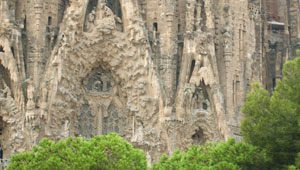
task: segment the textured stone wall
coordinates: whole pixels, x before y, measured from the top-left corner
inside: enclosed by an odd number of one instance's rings
[[[239,130],[242,117],[241,108],[252,82],[259,82],[271,91],[284,61],[292,55],[290,46],[275,45],[279,43],[286,44],[299,41],[292,36],[298,34],[298,20],[295,24],[295,3],[286,3],[282,13],[287,19],[283,34],[274,33],[268,26],[269,22],[264,16],[264,12],[271,10],[264,0],[180,0],[176,1],[146,0],[53,0],[49,1],[43,0],[13,1],[1,0],[0,45],[1,78],[0,87],[0,112],[2,133],[0,142],[5,158],[15,153],[27,150],[46,137],[57,140],[72,136],[89,137],[115,132],[146,152],[149,163],[156,162],[162,153],[171,153],[177,148],[185,149],[191,144],[203,144],[209,141],[222,141],[231,137],[242,140]],[[286,30],[291,26],[292,33]]]

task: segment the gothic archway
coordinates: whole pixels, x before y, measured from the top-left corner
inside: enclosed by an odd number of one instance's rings
[[[125,130],[126,119],[124,119],[126,112],[120,98],[121,98],[118,92],[118,87],[110,72],[103,69],[99,65],[99,67],[93,69],[87,77],[83,80],[83,84],[85,91],[82,98],[81,103],[80,109],[77,114],[77,118],[75,127],[76,131],[75,135],[90,138],[96,135],[102,135],[107,134],[113,132],[118,133],[121,135],[125,133],[124,128]]]

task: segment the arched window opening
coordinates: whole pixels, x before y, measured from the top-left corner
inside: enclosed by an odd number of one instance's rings
[[[95,134],[96,136],[96,128],[95,130],[96,124],[95,119],[95,115],[93,115],[91,110],[89,104],[83,104],[81,108],[80,113],[78,119],[78,123],[77,127],[78,131],[78,135],[89,138],[92,138]]]
[[[190,68],[190,72],[188,81],[189,83],[192,76],[195,66],[195,60],[192,60],[192,62]]]
[[[119,116],[116,106],[114,104],[110,104],[107,110],[107,116],[106,114],[103,118],[103,132],[101,133],[106,134],[113,132],[119,133]]]

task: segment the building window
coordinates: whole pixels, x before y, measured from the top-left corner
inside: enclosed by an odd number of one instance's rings
[[[159,23],[155,22],[153,24],[153,31],[158,31],[158,24]]]
[[[4,46],[0,45],[0,52],[5,52],[3,47]]]
[[[189,83],[192,76],[195,66],[195,60],[192,60],[192,62],[190,68],[190,72],[188,81]]]
[[[50,15],[48,18],[48,25],[51,25],[52,23],[52,17]]]

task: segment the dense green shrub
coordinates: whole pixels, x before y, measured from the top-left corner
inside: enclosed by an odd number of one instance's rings
[[[295,165],[291,166],[290,166],[288,170],[300,170],[300,154],[299,152],[295,162]]]
[[[116,134],[110,134],[105,136],[97,136],[89,140],[85,140],[82,138],[69,138],[65,140],[62,140],[57,143],[47,139],[43,140],[36,146],[35,146],[31,152],[24,152],[11,157],[10,164],[7,170],[80,170],[147,170],[147,164],[145,155],[142,150],[134,149],[129,142],[122,140],[122,138]]]
[[[203,146],[199,146],[195,145],[190,147],[187,152],[176,151],[169,159],[166,155],[162,157],[159,163],[153,165],[152,170],[264,170],[268,165],[268,159],[265,152],[260,150],[256,147],[243,143],[235,143],[235,140],[232,139],[227,142],[213,143],[206,144]]]
[[[257,85],[254,86],[254,90],[247,96],[247,100],[242,110],[245,115],[245,118],[242,123],[242,133],[246,142],[265,149],[270,157],[273,159],[273,168],[271,169],[281,168],[294,163],[297,153],[300,152],[300,129],[298,125],[300,121],[300,58],[296,58],[295,60],[286,62],[283,71],[283,77],[282,81],[279,81],[271,97],[267,91]]]

